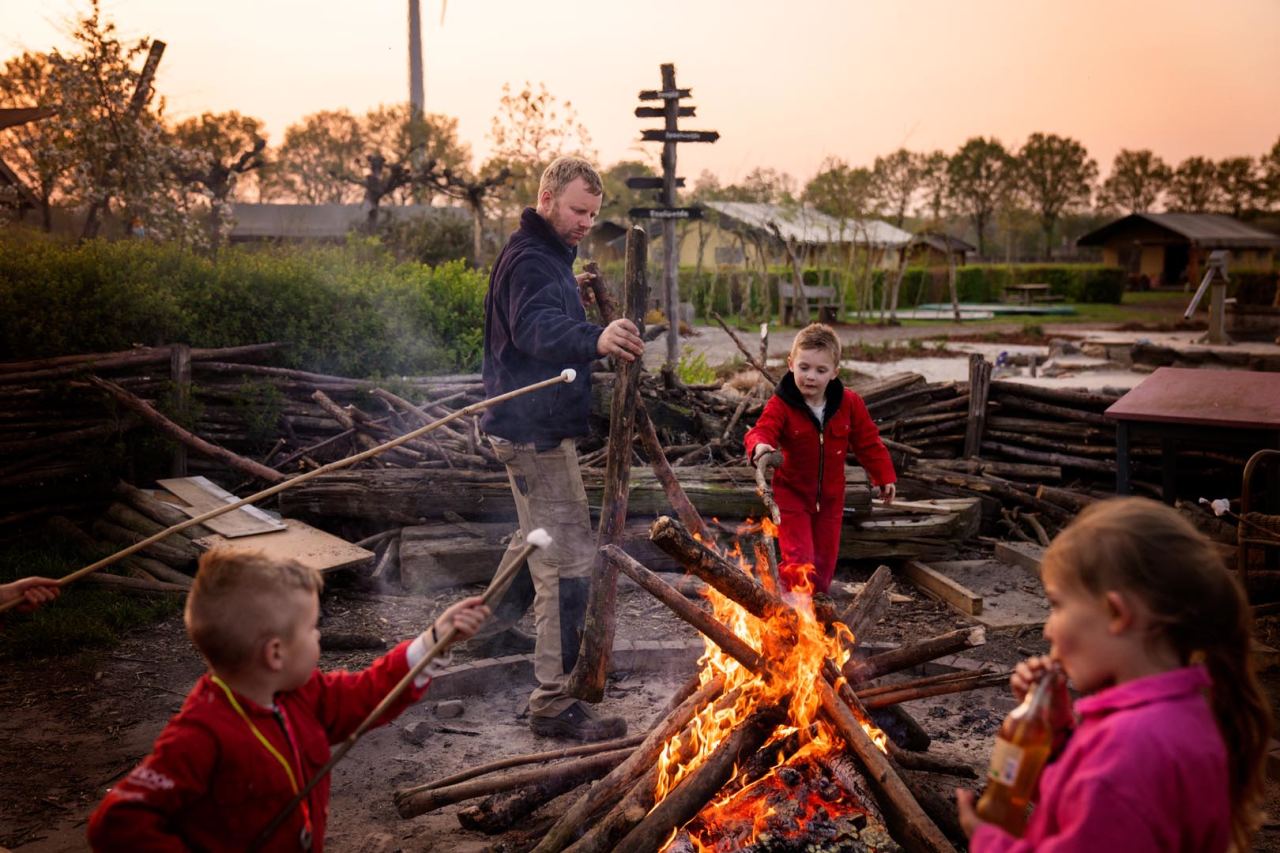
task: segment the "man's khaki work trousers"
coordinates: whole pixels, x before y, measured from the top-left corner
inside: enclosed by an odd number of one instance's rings
[[[538,686],[530,697],[530,713],[536,716],[557,716],[576,700],[564,692],[564,685],[578,657],[594,554],[594,537],[574,439],[566,439],[551,449],[540,451],[530,444],[520,444],[489,436],[495,455],[506,467],[515,501],[520,529],[512,539],[508,551],[520,549],[528,532],[542,527],[554,540],[550,548],[536,550],[506,596],[495,608],[496,621],[514,624],[527,608],[527,591],[531,574],[536,631],[534,670]]]

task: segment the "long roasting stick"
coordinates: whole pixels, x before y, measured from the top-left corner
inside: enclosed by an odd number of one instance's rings
[[[335,750],[326,764],[320,768],[294,797],[275,817],[254,842],[251,849],[257,849],[266,843],[289,815],[308,795],[314,787],[347,753],[371,726],[385,714],[387,710],[437,656],[453,642],[458,630],[451,623],[417,664],[412,667],[341,745]],[[483,595],[483,603],[488,606],[496,602],[535,549],[548,547],[553,539],[540,527],[528,534],[525,544],[518,551],[510,554],[499,566]]]
[[[561,383],[571,383],[576,377],[576,371],[567,368],[559,375],[470,405],[417,429],[379,445],[274,485],[247,497],[214,509],[163,530],[113,554],[58,579],[58,585],[63,586],[116,562],[168,536],[218,516],[286,490],[328,472],[345,468],[389,450],[435,430],[450,422],[470,415],[499,403]],[[0,614],[19,605],[22,600],[17,599],[0,605]]]

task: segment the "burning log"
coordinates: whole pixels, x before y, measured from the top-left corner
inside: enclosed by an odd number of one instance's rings
[[[785,718],[785,708],[779,703],[758,708],[715,748],[713,753],[691,774],[683,780],[658,803],[623,839],[615,849],[619,853],[647,853],[657,850],[674,829],[692,819],[728,781],[741,759],[758,749]]]
[[[768,618],[781,611],[789,609],[735,565],[692,536],[684,526],[674,519],[664,516],[657,519],[651,527],[650,539],[661,549],[678,560],[710,585],[758,618]]]
[[[547,832],[533,853],[559,853],[592,815],[612,806],[616,800],[655,767],[654,763],[668,742],[679,734],[700,711],[720,694],[724,686],[723,678],[715,677],[683,700],[654,727],[626,761],[619,765],[599,782],[591,787]]]

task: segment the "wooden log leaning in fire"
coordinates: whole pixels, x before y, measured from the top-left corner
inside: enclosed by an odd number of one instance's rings
[[[910,853],[946,853],[955,849],[924,811],[893,765],[889,757],[878,748],[861,724],[870,717],[856,697],[847,692],[840,697],[825,678],[817,684],[823,710],[868,772],[872,784],[881,797],[887,825],[894,836]],[[834,663],[823,673],[829,676]]]
[[[755,711],[723,740],[699,767],[678,784],[622,840],[615,849],[619,853],[649,853],[660,848],[662,843],[675,829],[694,817],[729,780],[739,762],[757,750],[785,718],[785,706],[781,703],[762,706]]]
[[[609,809],[655,767],[655,763],[668,742],[682,731],[704,706],[718,697],[724,686],[723,678],[717,676],[690,695],[663,716],[629,757],[598,782],[594,784],[557,820],[534,849],[534,853],[558,853],[565,848],[593,815]]]
[[[859,660],[852,660],[843,667],[843,674],[852,684],[859,684],[882,675],[899,671],[977,646],[985,644],[985,629],[982,625],[955,630],[935,637],[909,644]]]
[[[643,365],[640,359],[626,361],[618,358],[615,366],[618,384],[611,399],[610,426],[603,500],[597,537],[597,550],[594,562],[580,648],[574,667],[565,684],[565,693],[590,702],[602,700],[616,628],[617,570],[611,562],[600,557],[599,549],[619,542],[626,524],[633,438],[635,430],[638,381]],[[634,226],[627,234],[623,298],[625,314],[642,333],[648,294],[646,274],[646,238],[643,229]]]
[[[650,539],[662,550],[683,563],[686,567],[724,595],[736,602],[757,618],[767,618],[788,608],[736,565],[693,537],[680,522],[664,515],[653,522],[650,531]]]
[[[887,566],[879,566],[840,617],[855,639],[861,641],[879,620],[889,605],[887,591],[893,578],[891,569]]]
[[[87,380],[94,386],[105,392],[117,402],[140,416],[166,434],[202,454],[238,470],[254,478],[273,484],[281,482],[286,478],[279,472],[199,438],[181,427],[155,409],[151,405],[112,382],[90,375]]]

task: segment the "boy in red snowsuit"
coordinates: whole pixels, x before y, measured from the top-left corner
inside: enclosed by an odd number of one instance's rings
[[[765,453],[780,449],[784,460],[772,476],[772,490],[780,512],[780,574],[787,589],[797,586],[807,573],[815,592],[826,592],[830,587],[838,555],[845,494],[845,455],[851,450],[887,503],[894,499],[896,477],[891,459],[860,396],[844,388],[838,378],[840,343],[833,329],[824,324],[811,324],[797,334],[787,361],[790,371],[782,378],[755,425],[745,436],[745,450],[753,464]]]
[[[244,851],[330,757],[330,746],[347,738],[451,624],[459,641],[474,634],[489,613],[480,596],[465,599],[448,608],[422,636],[402,643],[360,673],[318,671],[320,574],[293,561],[274,562],[262,556],[215,549],[204,555],[186,605],[185,620],[189,636],[210,666],[157,739],[150,755],[109,792],[90,819],[88,835],[93,850],[166,851]],[[261,851],[323,851],[330,785],[326,775],[264,844]],[[377,723],[387,723],[424,694],[435,660]]]

